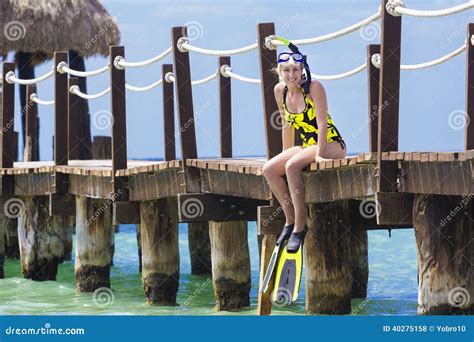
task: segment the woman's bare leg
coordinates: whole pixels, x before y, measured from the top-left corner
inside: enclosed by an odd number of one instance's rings
[[[290,158],[301,151],[303,147],[297,146],[289,148],[266,162],[263,167],[263,174],[269,184],[270,188],[277,198],[284,212],[286,220],[286,225],[294,223],[295,217],[295,212],[291,201],[291,197],[288,186],[283,177],[285,174],[285,164]]]

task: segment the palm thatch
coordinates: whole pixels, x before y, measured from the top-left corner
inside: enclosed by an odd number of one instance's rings
[[[106,10],[98,0],[1,0],[0,9],[0,56],[12,51],[18,51],[36,53],[40,59],[51,57],[54,51],[64,51],[73,50],[83,57],[87,57],[98,54],[104,56],[108,55],[108,46],[120,44],[120,33],[115,20]]]

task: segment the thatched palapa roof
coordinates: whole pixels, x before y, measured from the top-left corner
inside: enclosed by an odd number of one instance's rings
[[[83,58],[98,54],[104,56],[108,55],[108,45],[118,45],[120,41],[120,33],[116,21],[106,10],[98,0],[0,0],[0,54],[5,55],[9,52],[37,52],[50,57],[54,51],[76,50]]]

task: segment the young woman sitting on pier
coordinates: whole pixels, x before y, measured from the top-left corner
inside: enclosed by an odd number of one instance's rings
[[[279,154],[266,162],[263,168],[263,173],[272,191],[280,202],[286,218],[285,226],[278,240],[280,243],[287,240],[286,248],[288,252],[296,252],[304,239],[307,230],[306,223],[307,214],[304,201],[305,195],[303,177],[303,169],[313,162],[324,161],[328,159],[337,159],[346,157],[346,148],[343,138],[335,126],[328,111],[326,95],[323,85],[315,80],[311,81],[311,74],[305,58],[293,44],[289,43],[292,52],[287,51],[279,54],[278,59],[277,71],[282,81],[274,87],[276,101],[282,117],[282,133],[283,151]],[[302,146],[294,146],[294,129],[299,135],[303,143]],[[283,177],[286,173],[288,186]],[[321,136],[327,139],[317,139]]]

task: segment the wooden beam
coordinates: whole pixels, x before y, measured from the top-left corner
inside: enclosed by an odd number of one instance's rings
[[[3,62],[3,77],[2,102],[2,109],[0,113],[0,124],[2,128],[2,132],[0,142],[0,164],[2,168],[12,168],[14,161],[14,113],[15,85],[6,81],[6,77],[7,73],[15,71],[15,63]],[[8,196],[13,194],[13,176],[2,175],[1,180],[1,194],[4,196]]]
[[[76,199],[74,195],[68,194],[49,194],[49,215],[51,216],[55,215],[60,216],[76,216]]]
[[[39,161],[39,143],[38,130],[36,126],[37,121],[38,117],[38,107],[35,102],[30,100],[31,95],[37,92],[37,88],[36,85],[27,85],[26,90],[26,101],[27,105],[25,106],[26,114],[25,112],[26,117],[25,122],[26,125],[25,130],[26,138],[25,136],[24,156],[23,161]]]
[[[68,91],[68,148],[69,160],[79,159],[82,154],[80,150],[85,145],[80,142],[79,136],[80,132],[79,130],[80,122],[79,117],[81,114],[80,108],[81,104],[81,99],[76,95]],[[79,86],[79,79],[76,77],[71,77],[69,80],[69,89],[73,86]]]
[[[169,83],[166,79],[166,74],[173,71],[173,66],[170,64],[163,64],[162,67],[163,100],[164,138],[165,160],[176,160],[175,133],[174,108],[174,100],[173,83]]]
[[[232,158],[232,117],[231,94],[231,77],[226,77],[219,73],[219,97],[220,119],[220,145],[221,150],[220,154],[221,158]],[[230,57],[220,57],[218,66],[219,70],[224,65],[230,66]]]
[[[251,199],[211,194],[205,194],[198,193],[194,194],[178,194],[179,222],[187,222],[210,221],[218,222],[227,221],[257,221],[257,207],[269,203],[265,201]]]
[[[281,206],[273,206],[259,206],[257,209],[257,221],[258,235],[276,235],[280,234],[285,223],[285,216]]]
[[[122,224],[140,224],[140,202],[120,201],[118,202],[114,202],[113,207],[113,225]]]
[[[465,150],[474,149],[474,47],[471,43],[471,38],[474,34],[474,23],[469,23],[467,30],[467,40],[466,63],[466,115],[467,113],[465,132]]]
[[[380,54],[380,44],[373,44],[367,46],[367,65],[368,87],[368,102],[369,106],[368,111],[369,135],[369,152],[377,152],[377,145],[379,102],[380,73],[379,69],[373,65],[371,60],[373,55]]]
[[[376,193],[375,196],[377,225],[412,225],[413,194],[409,193]]]

